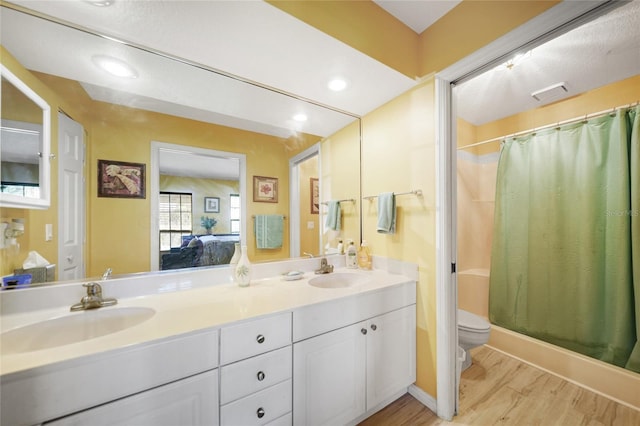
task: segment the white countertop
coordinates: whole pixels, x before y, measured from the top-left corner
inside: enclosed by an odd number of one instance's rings
[[[117,306],[100,308],[100,310],[115,309],[126,307],[147,307],[155,310],[155,315],[142,323],[118,332],[80,342],[52,348],[22,353],[2,355],[0,359],[0,373],[4,375],[136,345],[147,343],[200,330],[220,327],[230,323],[285,311],[292,311],[301,307],[380,290],[412,281],[416,278],[390,273],[384,270],[363,271],[336,267],[335,272],[364,275],[368,278],[364,283],[341,288],[317,288],[308,284],[308,280],[317,276],[307,270],[303,279],[294,281],[284,281],[281,276],[253,280],[249,287],[242,288],[234,284],[222,284],[197,287],[182,291],[119,298]],[[87,310],[70,314],[68,306],[2,315],[2,331],[62,316],[90,314]],[[105,290],[104,297],[113,296]]]

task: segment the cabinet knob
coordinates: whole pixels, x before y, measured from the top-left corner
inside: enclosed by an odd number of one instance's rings
[[[377,326],[376,324],[372,324],[371,327],[372,330],[375,331],[377,330]]]
[[[257,411],[256,414],[257,412],[257,417],[260,418],[264,417],[265,413],[264,409],[261,406],[260,409],[259,407]]]
[[[256,337],[256,341],[260,344],[261,344],[265,341],[265,337],[261,334]]]
[[[361,331],[362,334],[365,335],[367,334],[367,330],[366,328],[362,328]]]
[[[265,378],[265,373],[261,371],[260,370],[257,374],[257,378],[259,381],[263,381]]]

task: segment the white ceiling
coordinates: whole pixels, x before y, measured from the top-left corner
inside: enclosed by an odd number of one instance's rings
[[[377,4],[395,17],[418,34],[420,34],[439,19],[460,3],[463,0],[372,0]]]
[[[624,79],[640,74],[640,1],[637,0],[616,9],[601,17],[533,49],[528,57],[512,68],[497,67],[457,87],[455,91],[458,102],[458,116],[475,125],[479,125],[558,101]],[[568,92],[538,102],[530,94],[555,84],[563,82]],[[612,104],[612,108],[620,105]]]

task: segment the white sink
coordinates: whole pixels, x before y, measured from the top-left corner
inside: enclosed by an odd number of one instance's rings
[[[364,282],[366,278],[357,274],[337,272],[335,273],[323,274],[309,280],[309,285],[321,288],[343,288],[352,286]]]
[[[0,351],[3,355],[40,350],[80,342],[117,332],[137,325],[151,318],[155,313],[154,309],[139,307],[125,307],[123,308],[104,308],[82,311],[21,327],[0,334]]]

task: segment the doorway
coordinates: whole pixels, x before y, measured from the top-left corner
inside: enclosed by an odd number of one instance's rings
[[[450,420],[458,410],[458,378],[456,373],[457,347],[457,301],[458,297],[457,268],[457,176],[457,145],[456,101],[452,94],[455,86],[474,77],[520,53],[525,52],[600,16],[621,5],[620,2],[594,2],[563,2],[441,72],[436,77],[437,121],[438,125],[437,138],[444,143],[438,145],[438,162],[441,166],[438,172],[438,203],[441,213],[437,215],[438,239],[439,243],[437,277],[437,320],[439,332],[437,338],[437,415]]]
[[[289,164],[290,174],[290,234],[291,238],[290,247],[290,257],[295,258],[302,255],[317,256],[322,254],[320,235],[320,184],[320,144],[316,144],[290,159]]]

